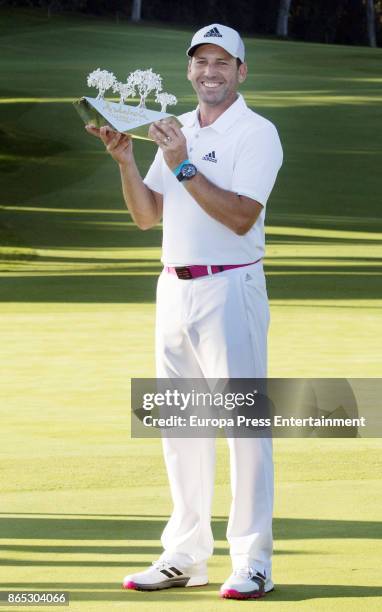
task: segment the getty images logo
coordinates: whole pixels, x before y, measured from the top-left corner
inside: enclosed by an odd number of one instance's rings
[[[205,37],[222,37],[222,36],[217,27],[213,27],[212,29],[207,32],[204,36]]]

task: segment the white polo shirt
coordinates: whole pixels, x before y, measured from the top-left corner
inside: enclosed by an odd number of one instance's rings
[[[188,158],[206,178],[219,187],[256,200],[264,207],[252,228],[244,235],[240,236],[207,214],[168,168],[160,148],[144,180],[149,188],[163,195],[163,236],[162,261],[165,265],[222,264],[239,264],[252,262],[263,257],[265,248],[264,223],[265,207],[282,163],[283,154],[277,131],[273,124],[247,107],[243,98],[240,94],[236,101],[210,126],[201,128],[198,119],[198,109],[178,117],[183,125],[182,130],[187,140]]]

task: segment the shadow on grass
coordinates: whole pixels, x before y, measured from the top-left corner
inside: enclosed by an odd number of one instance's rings
[[[156,279],[162,267],[160,261],[152,258],[152,251],[147,258],[111,257],[109,249],[137,249],[160,248],[163,230],[158,226],[145,233],[136,228],[127,212],[122,210],[78,211],[58,210],[14,210],[3,208],[2,216],[15,236],[36,253],[36,257],[19,269],[24,257],[8,249],[3,267],[5,272],[1,279],[0,302],[143,303],[154,303]],[[381,299],[382,292],[378,278],[382,271],[382,260],[365,252],[365,257],[296,256],[267,258],[265,266],[269,298],[273,300],[309,300],[324,299],[328,300]],[[291,227],[282,235],[273,232],[270,226],[267,231],[267,245],[303,245],[313,246],[323,244],[330,246],[380,244],[379,240],[352,232],[350,236],[322,236],[300,235]],[[341,217],[328,215],[315,220],[317,227],[341,228]],[[302,227],[309,227],[309,216],[292,216],[288,221]],[[43,249],[65,249],[64,255],[51,253],[45,257]],[[380,226],[370,218],[368,222],[368,231],[375,231]],[[93,258],[86,252],[89,248],[96,249],[100,257]],[[283,215],[282,221],[287,224],[289,216]],[[346,217],[348,223],[357,219]]]
[[[153,540],[157,541],[167,521],[167,517],[149,516],[135,518],[127,515],[122,519],[108,518],[75,517],[62,515],[47,515],[43,517],[29,516],[17,516],[9,515],[0,517],[0,538],[5,539],[48,540],[78,540],[82,541],[97,540],[143,540]],[[324,539],[359,538],[382,539],[382,524],[375,521],[352,521],[275,518],[274,523],[274,535],[276,540]],[[215,539],[224,540],[228,520],[224,517],[216,517],[211,521]],[[99,550],[104,550],[102,545]],[[137,545],[134,549],[141,548]]]
[[[157,558],[162,552],[161,546],[148,546],[144,544],[135,546],[75,545],[60,546],[55,544],[49,545],[9,544],[3,545],[0,544],[0,551],[5,552],[27,553],[32,554],[69,554],[74,555],[78,554],[113,555],[119,556],[138,555],[152,555],[153,558]],[[119,561],[105,561],[101,560],[97,562],[79,561],[74,561],[70,562],[64,561],[60,562],[44,561],[15,560],[11,559],[7,560],[4,559],[0,561],[0,565],[56,565],[96,565],[100,566],[121,565]],[[314,554],[314,551],[301,551],[282,549],[274,550],[274,555],[287,555]],[[228,547],[214,547],[214,555],[227,555]],[[123,560],[123,565],[132,565],[136,566],[137,562],[133,561],[127,562]]]
[[[22,582],[22,589],[68,591],[71,602],[78,601],[123,601],[127,604],[136,604],[150,602],[154,605],[163,602],[181,602],[186,604],[193,602],[218,601],[221,582],[211,582],[206,586],[189,589],[182,589],[176,588],[152,592],[124,591],[118,582],[43,582],[37,581],[35,582]],[[350,598],[372,598],[382,596],[382,587],[369,586],[354,584],[350,585],[306,584],[278,584],[275,589],[260,601],[266,603],[281,601],[301,601],[313,599]],[[12,582],[3,582],[1,588],[11,590],[20,589],[20,583]]]
[[[162,229],[159,224],[149,231],[140,231],[132,221],[130,214],[123,209],[102,210],[98,211],[81,209],[76,212],[69,211],[64,208],[40,210],[25,209],[21,207],[17,210],[5,207],[1,211],[0,224],[8,224],[23,243],[33,249],[98,249],[142,247],[160,247],[162,240]],[[312,245],[326,244],[331,246],[342,245],[380,245],[380,237],[356,236],[360,231],[359,225],[362,221],[358,219],[356,230],[350,235],[301,235],[292,227],[285,225],[285,232],[279,234],[273,230],[272,226],[267,227],[266,236],[267,245],[301,244]],[[335,222],[327,215],[325,222],[316,223],[316,228],[325,232],[325,228],[345,230],[339,219]],[[377,220],[367,223],[364,232],[377,232],[381,227],[381,222]],[[310,230],[315,224],[307,218],[295,224],[297,228]],[[346,222],[345,229],[349,229]]]
[[[74,303],[152,303],[155,299],[157,274],[144,275],[140,274],[134,275],[111,274],[99,273],[101,274],[87,275],[80,274],[72,275],[42,275],[7,277],[1,278],[0,302],[26,302],[61,303],[59,302]]]
[[[86,274],[78,272],[71,274],[36,274],[24,275],[20,272],[16,276],[5,275],[1,277],[0,302],[85,303],[154,303],[157,277],[161,269],[159,264],[145,267],[146,274],[142,274],[143,267],[132,266],[123,274],[120,269],[107,272],[101,270]],[[382,295],[379,279],[379,267],[373,267],[371,271],[365,272],[356,267],[331,267],[324,272],[315,270],[314,266],[303,268],[270,265],[266,267],[268,294],[270,299],[317,300],[336,300],[359,299],[380,299]]]

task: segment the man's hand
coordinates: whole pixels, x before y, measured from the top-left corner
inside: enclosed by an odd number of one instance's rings
[[[99,129],[93,126],[88,125],[84,126],[87,132],[101,139],[112,158],[121,166],[128,164],[134,161],[133,152],[132,140],[130,136],[121,133],[114,130],[108,126],[104,126]]]
[[[188,157],[186,140],[178,124],[172,119],[162,119],[162,120],[152,123],[149,129],[149,135],[163,151],[164,158],[170,170],[173,170]]]

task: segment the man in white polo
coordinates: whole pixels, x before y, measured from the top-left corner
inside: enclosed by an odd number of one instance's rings
[[[163,270],[158,281],[156,335],[157,376],[175,378],[265,378],[267,374],[267,337],[269,310],[263,269],[265,208],[282,162],[282,148],[274,125],[248,108],[237,89],[247,76],[243,41],[235,30],[219,24],[212,24],[201,29],[194,36],[188,50],[189,62],[187,75],[198,97],[198,109],[181,116],[182,129],[174,122],[161,121],[150,126],[150,135],[158,145],[158,151],[146,178],[142,180],[135,164],[131,138],[106,128],[87,128],[89,132],[100,137],[120,167],[124,197],[133,219],[141,229],[151,228],[163,218]],[[215,441],[210,438],[163,438],[163,448],[174,507],[172,515],[162,535],[163,555],[146,570],[125,577],[125,589],[155,590],[177,586],[201,586],[208,582],[206,563],[214,549],[210,522],[214,479]],[[271,560],[272,553],[273,470],[271,438],[229,438],[231,473],[232,503],[227,532],[233,571],[221,588],[220,595],[225,598],[248,599],[261,597],[273,589]]]

